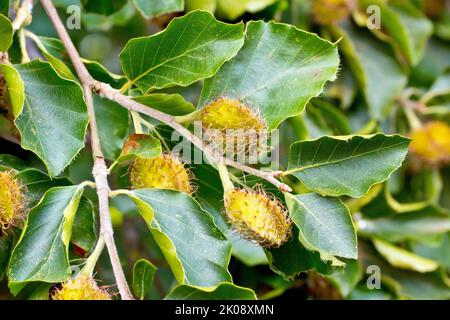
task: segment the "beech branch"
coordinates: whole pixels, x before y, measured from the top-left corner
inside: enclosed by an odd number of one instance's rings
[[[292,192],[291,188],[277,179],[281,174],[280,170],[267,172],[252,168],[229,159],[217,155],[213,149],[204,144],[202,140],[176,121],[175,117],[151,108],[135,101],[105,83],[97,81],[89,74],[66,30],[51,0],[40,0],[60,39],[64,45],[82,84],[90,120],[91,141],[94,160],[94,166],[93,171],[99,202],[101,233],[107,247],[120,293],[123,299],[133,299],[127,284],[123,271],[121,267],[113,237],[113,233],[109,209],[109,188],[107,178],[108,172],[101,149],[92,97],[92,91],[123,106],[131,112],[136,112],[147,115],[172,127],[202,151],[213,161],[218,164],[225,164],[263,179],[271,183],[284,192]]]
[[[291,188],[277,179],[283,173],[279,171],[262,171],[242,164],[218,155],[212,148],[204,144],[202,140],[177,121],[175,117],[149,107],[137,102],[113,88],[108,84],[97,81],[90,76],[70,38],[50,0],[41,0],[57,31],[60,38],[64,45],[84,87],[85,91],[89,88],[103,97],[116,102],[132,112],[136,112],[147,115],[159,121],[168,125],[172,128],[177,131],[207,155],[214,163],[222,163],[265,180],[274,185],[283,192],[292,192]],[[98,134],[92,137],[94,143],[99,145]],[[95,120],[92,125],[97,133]],[[95,119],[95,115],[91,114],[89,118]],[[56,25],[54,21],[58,21],[60,25]],[[93,107],[91,108],[93,114]]]
[[[99,203],[100,229],[100,236],[106,244],[115,277],[121,298],[125,300],[134,300],[129,288],[121,265],[116,246],[114,241],[112,224],[110,215],[109,202],[109,187],[107,178],[108,172],[104,157],[101,148],[94,108],[92,96],[92,84],[94,80],[91,76],[82,62],[80,57],[63,24],[55,8],[50,0],[40,0],[58,35],[64,44],[82,85],[85,100],[90,121],[90,133],[91,143],[94,161],[93,171],[92,171],[96,185],[96,189]]]

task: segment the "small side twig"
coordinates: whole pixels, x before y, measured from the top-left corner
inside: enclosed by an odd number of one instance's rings
[[[25,24],[29,24],[31,22],[33,5],[33,0],[23,0],[22,3],[16,13],[16,16],[12,23],[13,30],[16,31],[22,28]]]
[[[94,80],[92,84],[93,90],[103,97],[116,102],[130,111],[136,112],[147,115],[166,124],[177,131],[207,155],[212,160],[216,163],[220,163],[225,162],[225,164],[263,179],[271,183],[284,192],[292,192],[292,189],[287,185],[277,179],[282,174],[278,171],[273,171],[267,172],[252,168],[229,159],[218,156],[214,150],[203,142],[203,141],[177,121],[175,117],[151,108],[135,101],[129,97],[123,94],[118,90],[114,89],[108,84]]]

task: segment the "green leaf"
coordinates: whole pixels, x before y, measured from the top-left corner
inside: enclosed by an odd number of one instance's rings
[[[370,33],[361,30],[349,24],[343,24],[341,28],[332,26],[331,31],[336,39],[343,38],[340,42],[340,48],[346,59],[363,93],[371,115],[374,119],[382,120],[391,112],[394,101],[407,84],[407,77],[404,71],[393,55],[391,49],[385,44],[371,37]]]
[[[160,141],[152,136],[147,134],[131,134],[127,139],[123,146],[122,152],[119,156],[117,161],[121,162],[134,159],[136,157],[141,157],[151,159],[161,155],[162,149]]]
[[[184,10],[184,0],[133,0],[135,5],[145,18],[150,18],[167,13],[175,12]]]
[[[144,300],[148,295],[151,289],[155,273],[156,273],[157,269],[152,263],[144,259],[139,259],[135,264],[133,268],[133,277],[132,286],[135,296],[139,298],[140,300]]]
[[[49,293],[52,286],[52,284],[46,283],[39,283],[37,287],[31,294],[27,299],[28,300],[49,300]]]
[[[9,98],[11,105],[13,114],[16,118],[21,112],[24,104],[25,98],[25,91],[24,84],[18,72],[12,65],[0,63],[0,71],[3,76],[5,80]]]
[[[68,186],[73,184],[66,178],[60,178],[50,179],[48,175],[36,169],[32,168],[28,168],[21,171],[15,176],[20,182],[23,187],[26,188],[26,194],[28,205],[30,208],[36,205],[45,193],[50,189],[54,187],[61,186]]]
[[[58,73],[61,77],[71,80],[76,80],[76,79],[72,72],[62,60],[54,56],[47,48],[48,43],[41,41],[41,38],[31,33],[30,32],[29,36],[34,42],[45,58],[52,66]],[[56,39],[50,38],[45,38],[52,41]],[[60,42],[57,44],[62,45]]]
[[[343,297],[347,297],[353,290],[357,286],[358,282],[362,279],[363,273],[360,261],[356,260],[345,260],[346,264],[344,268],[335,272],[331,275],[329,279],[335,286]]]
[[[324,262],[317,251],[311,251],[306,249],[299,241],[299,229],[294,225],[293,228],[293,233],[289,241],[280,247],[266,250],[266,254],[270,264],[270,268],[276,273],[280,275],[285,279],[290,281],[294,280],[296,276],[302,272],[306,272],[310,270],[317,270],[318,273],[330,275],[337,269],[337,266],[332,266],[330,262]]]
[[[46,62],[37,60],[26,64],[14,65],[24,82],[26,98],[22,111],[15,121],[17,127],[21,134],[21,144],[24,149],[31,150],[43,160],[51,177],[57,176],[73,159],[84,146],[86,130],[88,123],[88,117],[82,91],[79,85],[72,81],[60,78],[53,68]]]
[[[188,114],[196,110],[192,103],[186,101],[181,95],[177,94],[172,94],[154,93],[156,94],[151,94],[134,97],[133,98],[135,101],[150,107],[150,108],[158,110],[171,115],[178,116]]]
[[[76,214],[75,219],[73,223],[72,230],[71,242],[88,253],[95,245],[97,239],[95,223],[95,213],[94,208],[92,202],[88,198],[83,196],[80,200]]]
[[[13,242],[13,237],[11,236],[2,236],[4,237],[0,237],[0,281],[3,280],[3,277],[6,272],[6,270],[12,248]]]
[[[309,106],[313,106],[317,108],[317,112],[330,128],[332,128],[334,133],[338,135],[347,135],[351,133],[351,128],[350,123],[346,116],[336,107],[330,103],[325,100],[316,98],[312,100]]]
[[[231,281],[231,276],[227,269],[231,251],[231,246],[221,232],[215,225],[211,216],[200,208],[199,204],[187,194],[171,190],[145,189],[126,192],[139,208],[141,214],[149,227],[155,240],[158,244],[179,283],[206,287],[210,287],[224,281]]]
[[[404,249],[395,246],[387,242],[380,239],[373,239],[373,243],[378,252],[393,266],[398,268],[416,271],[422,273],[430,272],[435,270],[439,267],[439,263],[430,259],[422,257]]]
[[[31,210],[19,241],[13,251],[10,261],[8,271],[9,285],[15,295],[25,282],[34,282],[38,281],[54,283],[63,281],[68,279],[71,273],[68,257],[68,247],[71,235],[73,221],[84,189],[79,186],[69,186],[65,187],[56,187],[49,190],[44,196],[38,205]]]
[[[12,155],[6,154],[0,154],[0,170],[7,170],[13,168],[11,169],[18,170],[23,170],[27,168],[26,164],[20,159]]]
[[[8,50],[12,43],[13,37],[13,30],[11,22],[7,17],[0,13],[0,52],[5,52]]]
[[[256,300],[257,298],[253,290],[243,287],[238,286],[232,283],[223,282],[218,285],[214,287],[206,288],[194,287],[196,286],[181,285],[174,288],[165,298],[165,300]]]
[[[57,60],[61,60],[67,65],[71,67],[70,72],[72,72],[73,67],[65,48],[61,41],[59,39],[55,38],[39,36],[40,37],[33,37],[33,39],[45,56],[44,51],[48,52],[48,54],[52,56]],[[94,79],[110,84],[113,88],[119,88],[126,82],[126,78],[120,75],[114,74],[107,70],[103,65],[98,62],[82,58],[82,61]],[[56,70],[56,67],[48,57],[46,57]],[[64,68],[62,65],[61,67],[63,70]]]
[[[8,0],[2,0],[0,4],[0,14],[5,15],[3,16],[8,16],[9,12],[10,1]]]
[[[284,174],[291,174],[298,178],[310,190],[323,195],[335,196],[346,195],[353,197],[360,197],[367,193],[371,186],[388,179],[391,174],[400,167],[408,151],[409,139],[398,135],[387,136],[382,134],[377,134],[366,136],[359,136],[323,137],[315,140],[296,142],[290,147],[288,170]]]
[[[373,219],[360,218],[355,220],[358,227],[358,231],[361,235],[370,236],[376,236],[391,242],[397,242],[410,239],[415,239],[419,240],[424,236],[440,234],[450,231],[450,219],[449,215],[441,213],[431,206],[420,211],[404,213],[391,216]]]
[[[427,41],[433,32],[433,26],[430,20],[419,10],[411,3],[406,2],[387,5],[383,0],[360,0],[359,2],[363,11],[366,11],[367,7],[371,5],[377,5],[380,9],[381,24],[384,31],[375,29],[371,30],[383,40],[387,39],[393,45],[394,49],[398,48],[401,53],[405,57],[409,64],[413,66],[417,64],[423,56]]]
[[[298,195],[293,195],[286,193],[285,197],[287,206],[292,220],[299,229],[299,240],[307,249],[319,252],[323,261],[330,261],[338,266],[343,264],[334,257],[339,257],[353,259],[357,259],[357,243],[356,232],[348,209],[339,199],[324,197],[313,193]]]
[[[96,96],[94,98],[95,111],[102,150],[106,159],[113,160],[118,156],[121,151],[124,142],[128,133],[130,122],[130,116],[128,110],[116,103],[107,99]]]
[[[131,84],[135,84],[144,94],[152,89],[169,87],[177,85],[186,86],[194,82],[214,75],[223,63],[231,59],[241,47],[243,42],[243,23],[232,25],[217,21],[210,13],[202,11],[194,11],[182,17],[173,19],[164,31],[153,36],[131,39],[120,54],[120,58],[123,70]]]
[[[259,112],[266,121],[270,130],[274,129],[285,119],[301,113],[309,100],[320,94],[326,81],[331,81],[335,79],[339,63],[339,59],[336,45],[320,38],[314,34],[299,30],[293,26],[271,22],[249,22],[247,26],[245,44],[233,60],[225,64],[213,78],[206,80],[200,100],[199,105],[203,106],[212,101],[224,96],[239,99]]]
[[[118,10],[108,15],[94,12],[84,12],[81,14],[81,18],[84,25],[88,32],[101,31],[108,31],[115,26],[125,26],[135,15],[136,11],[135,7],[131,1],[126,1],[124,6]]]

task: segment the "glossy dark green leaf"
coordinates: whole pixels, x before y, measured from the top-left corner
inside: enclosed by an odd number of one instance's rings
[[[53,177],[58,175],[73,159],[84,146],[86,130],[88,123],[88,117],[82,91],[79,85],[72,81],[60,78],[53,68],[48,63],[38,60],[22,65],[15,65],[25,85],[25,101],[22,111],[15,122],[21,134],[21,144],[23,148],[34,152],[42,159],[47,167],[49,174]]]
[[[40,283],[33,291],[29,297],[28,296],[27,300],[49,300],[49,295],[52,284],[48,283]]]
[[[27,168],[27,169],[20,171],[16,176],[26,190],[26,196],[28,205],[30,208],[37,204],[44,194],[50,189],[54,187],[61,186],[67,186],[73,184],[66,178],[58,178],[52,179],[46,174],[36,169],[31,168]]]
[[[8,16],[9,12],[10,0],[3,0],[2,2],[1,0],[0,7],[0,14],[3,14],[4,16]]]
[[[184,7],[184,0],[133,0],[136,6],[143,15],[143,16],[147,18],[151,18],[162,14],[179,11],[183,11]]]
[[[231,281],[231,276],[227,269],[231,252],[231,245],[215,225],[211,216],[200,208],[199,204],[187,194],[171,190],[149,189],[129,191],[129,195],[139,208],[141,214],[145,220],[171,268],[179,284],[186,284],[204,287],[210,287],[225,281]]]
[[[100,139],[103,153],[106,159],[114,160],[120,153],[129,130],[130,122],[130,116],[128,110],[116,103],[106,99],[95,96],[94,99],[94,105]]]
[[[310,193],[308,194],[296,195],[286,194],[285,197],[287,206],[291,217],[293,221],[299,229],[299,240],[307,249],[319,252],[322,260],[329,261],[337,265],[342,265],[342,262],[336,259],[336,257],[355,259],[357,258],[357,243],[356,232],[348,208],[338,199],[327,197],[323,197],[317,194]]]
[[[340,48],[346,59],[358,83],[360,88],[363,92],[372,117],[380,120],[385,118],[391,111],[395,100],[407,84],[407,78],[405,72],[395,58],[389,45],[383,43],[377,39],[367,31],[365,32],[349,24],[344,24],[343,28],[333,27],[332,31],[336,39],[341,38],[340,44]]]
[[[6,272],[6,270],[10,256],[11,250],[12,250],[13,240],[14,240],[12,236],[6,237],[8,236],[2,236],[4,237],[0,237],[0,281],[2,280]]]
[[[95,244],[97,239],[95,219],[95,213],[93,205],[91,201],[87,197],[82,197],[80,200],[72,227],[71,243],[82,249],[86,252],[88,252],[93,248]]]
[[[128,79],[144,93],[156,88],[163,88],[177,85],[186,86],[198,80],[213,76],[224,62],[230,60],[242,46],[243,40],[243,24],[230,25],[218,21],[210,13],[202,11],[194,11],[180,18],[174,19],[163,32],[149,37],[136,38],[129,41],[120,55],[123,70]]]
[[[340,269],[340,267],[333,267],[330,262],[324,262],[321,258],[319,252],[307,250],[299,241],[299,231],[297,227],[293,225],[293,233],[289,241],[280,247],[266,250],[266,254],[270,264],[270,268],[276,273],[280,275],[291,282],[298,274],[311,270],[315,270],[320,273],[328,275],[333,273],[336,269]]]
[[[21,170],[27,169],[27,165],[20,159],[15,156],[7,154],[0,154],[0,170],[7,170],[12,168],[12,169],[20,171]]]
[[[10,261],[8,271],[9,285],[13,292],[17,293],[16,288],[20,288],[24,283],[37,281],[48,282],[60,282],[65,280],[70,276],[71,272],[68,259],[68,247],[71,235],[73,222],[83,190],[80,186],[69,186],[65,187],[58,187],[50,189],[44,196],[38,205],[31,210],[19,241],[13,251]]]
[[[238,286],[232,283],[223,282],[218,285],[214,287],[206,288],[185,285],[181,285],[174,288],[165,298],[165,300],[256,300],[257,298],[255,294],[251,289]]]
[[[296,142],[290,147],[288,169],[287,174],[291,174],[298,178],[309,189],[320,194],[332,196],[348,195],[354,197],[360,197],[367,193],[372,185],[387,180],[394,170],[400,167],[408,151],[409,139],[398,135],[388,136],[381,134],[366,136],[323,137],[315,140]]]
[[[0,52],[5,52],[8,50],[12,43],[13,35],[13,29],[11,23],[11,21],[4,15],[3,15],[0,10]]]
[[[138,299],[143,300],[147,297],[152,287],[154,276],[157,270],[157,269],[150,261],[143,259],[139,259],[135,264],[133,268],[133,278],[132,285],[133,291],[135,295]]]
[[[314,34],[299,30],[293,26],[271,22],[267,23],[260,21],[256,22],[249,22],[247,26],[245,44],[233,60],[225,64],[214,77],[205,81],[199,105],[202,106],[223,96],[239,99],[259,112],[266,121],[270,130],[274,129],[285,119],[301,113],[309,100],[322,92],[325,82],[335,80],[339,62],[336,45],[320,38]]]

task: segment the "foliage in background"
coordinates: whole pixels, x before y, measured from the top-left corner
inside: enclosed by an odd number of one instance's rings
[[[106,97],[93,97],[102,149],[110,166],[111,207],[111,215],[121,262],[136,299],[269,299],[288,293],[311,299],[450,299],[450,6],[449,1],[383,0],[123,0],[119,1],[55,0],[61,18],[67,19],[66,7],[73,5],[81,6],[81,29],[69,31],[92,77],[124,92],[146,106],[187,120],[217,99],[225,97],[241,101],[257,115],[269,130],[279,129],[279,143],[271,147],[280,150],[281,179],[295,191],[284,193],[268,182],[239,170],[229,169],[235,187],[266,190],[285,207],[292,222],[291,237],[279,247],[261,246],[236,233],[224,208],[224,196],[230,188],[216,164],[191,164],[186,173],[189,193],[157,188],[133,189],[133,158],[151,159],[148,170],[160,159],[168,172],[176,165],[165,157],[174,146],[169,126],[146,116],[137,117]],[[72,284],[94,271],[99,284],[116,284],[108,258],[95,250],[98,239],[97,197],[90,187],[92,158],[87,132],[89,119],[81,85],[67,53],[40,5],[36,2],[31,24],[13,31],[15,2],[1,1],[0,14],[0,173],[11,175],[19,184],[24,198],[19,211],[28,218],[0,233],[0,298],[47,299],[62,291],[60,283]],[[15,221],[11,191],[4,182],[0,187],[0,221]],[[370,290],[374,266],[380,267],[381,287]],[[380,29],[370,27],[373,5],[380,10]],[[258,163],[257,169],[273,170]]]

